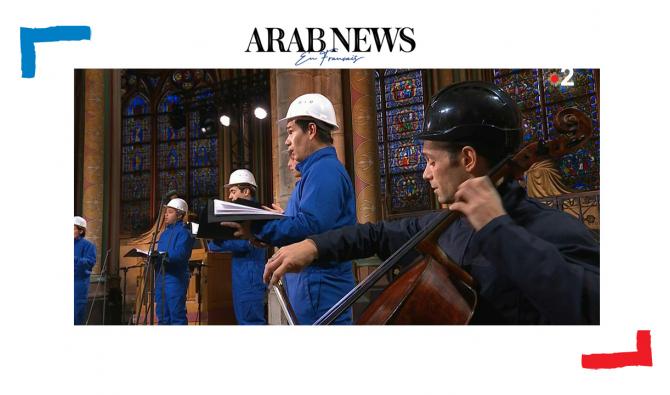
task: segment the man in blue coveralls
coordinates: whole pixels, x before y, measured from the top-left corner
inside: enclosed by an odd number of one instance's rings
[[[439,202],[463,214],[437,240],[441,249],[476,280],[479,302],[471,323],[486,324],[599,324],[599,244],[587,228],[575,218],[530,198],[516,181],[508,180],[496,188],[486,174],[507,155],[516,153],[521,139],[521,117],[515,102],[499,88],[489,83],[469,81],[449,86],[435,96],[427,110],[425,127],[416,137],[424,141],[423,152],[427,164],[422,177],[429,183]],[[376,254],[386,259],[435,218],[436,213],[423,216],[349,226],[311,236],[306,240],[280,249],[266,264],[264,280],[275,284],[284,273],[306,270],[317,262],[330,262],[367,257]],[[403,258],[410,264],[419,254],[414,251]]]
[[[75,215],[74,220],[74,325],[80,325],[85,324],[86,317],[86,310],[91,271],[96,262],[96,246],[85,238],[87,222],[84,218]]]
[[[233,307],[238,325],[266,325],[265,310],[265,300],[267,287],[263,282],[262,278],[266,257],[266,250],[262,248],[257,248],[248,240],[212,240],[209,244],[210,251],[221,252],[233,252],[232,274]],[[238,199],[255,200],[255,193],[257,186],[254,175],[248,170],[240,169],[233,172],[230,176],[229,183],[224,186],[229,188],[229,200],[234,201]]]
[[[354,191],[351,181],[344,167],[337,158],[330,133],[338,128],[333,105],[325,96],[315,93],[309,93],[296,98],[289,107],[286,117],[279,121],[281,125],[286,124],[287,138],[285,143],[298,163],[296,169],[302,174],[289,200],[284,219],[255,223],[249,228],[248,224],[225,223],[221,224],[237,229],[235,236],[256,239],[274,246],[282,246],[303,240],[308,236],[356,223]],[[287,274],[284,281],[288,298],[299,324],[312,324],[354,287],[354,280],[351,260],[339,261],[319,261],[300,273]],[[352,311],[349,309],[339,317],[335,324],[352,324]]]
[[[160,255],[155,260],[155,297],[158,320],[160,325],[187,325],[186,306],[186,295],[189,279],[189,272],[188,261],[191,255],[194,240],[190,229],[183,221],[188,209],[187,203],[183,199],[175,198],[167,203],[164,216],[166,228],[160,235],[157,250]]]

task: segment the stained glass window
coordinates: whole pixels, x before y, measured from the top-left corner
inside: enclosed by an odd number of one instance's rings
[[[124,101],[122,127],[122,179],[121,183],[122,215],[122,228],[125,232],[136,233],[147,230],[158,214],[161,197],[170,190],[176,190],[179,196],[188,202],[190,211],[198,213],[209,198],[217,196],[219,187],[219,153],[217,137],[205,137],[200,132],[198,112],[188,113],[183,127],[175,128],[171,118],[183,105],[183,92],[191,90],[194,101],[204,100],[213,96],[213,90],[202,86],[213,81],[208,72],[201,70],[127,72],[123,87],[130,93]],[[156,98],[154,102],[147,98]]]
[[[179,105],[180,97],[169,91],[164,94],[158,105],[157,128],[157,135],[156,162],[158,173],[158,178],[157,193],[155,197],[157,206],[162,198],[168,192],[175,189],[180,197],[185,198],[187,189],[186,170],[187,165],[186,160],[187,153],[186,150],[186,126],[179,129],[174,129],[169,120],[169,114]]]
[[[382,200],[386,203],[385,212],[390,215],[406,213],[431,209],[433,205],[432,198],[428,185],[422,178],[425,161],[421,153],[422,145],[420,141],[414,139],[414,135],[422,129],[425,109],[423,76],[421,70],[389,69],[378,73],[375,81],[377,120],[379,150]]]
[[[124,115],[122,137],[122,217],[133,220],[127,222],[127,230],[135,232],[148,228],[150,220],[149,216],[151,168],[152,121],[149,101],[145,95],[137,94],[129,99],[124,109]]]
[[[205,136],[200,133],[194,134],[189,146],[190,154],[190,195],[192,208],[194,212],[199,212],[206,207],[208,198],[218,195],[218,187],[219,171],[217,159],[219,151],[218,144],[218,139]],[[198,112],[193,112],[189,114],[189,122],[192,128],[196,128],[200,121]],[[199,99],[203,100],[211,96],[212,92],[208,90],[203,90],[198,93]]]
[[[585,147],[558,160],[556,164],[567,186],[578,191],[599,190],[599,109],[595,73],[593,69],[573,69],[573,73],[570,77],[573,87],[562,83],[569,73],[559,69],[525,69],[521,70],[497,69],[494,72],[494,83],[502,88],[516,100],[522,111],[523,142],[527,143],[539,140],[543,141],[555,138],[557,133],[553,125],[554,114],[567,107],[577,107],[591,117],[594,129],[594,136]]]

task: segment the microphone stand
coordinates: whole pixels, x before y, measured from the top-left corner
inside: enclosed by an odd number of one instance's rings
[[[93,301],[91,303],[85,324],[88,325],[94,305],[97,299],[97,293],[99,289],[100,278],[103,278],[105,282],[105,287],[103,295],[103,310],[102,323],[104,326],[106,295],[107,290],[106,275],[106,265],[111,249],[108,249],[105,256],[98,281],[95,288]]]
[[[202,284],[202,276],[203,278],[202,272],[207,265],[202,263],[194,265],[193,271],[195,275],[196,280],[195,280],[197,300],[197,315],[196,322],[197,320],[197,325],[201,325],[201,308],[203,287]]]
[[[150,314],[150,325],[153,325],[154,321],[154,306],[155,290],[153,290],[155,277],[152,262],[157,236],[162,224],[165,200],[166,196],[161,199],[159,214],[156,227],[153,232],[147,258],[144,266],[145,266],[140,303],[138,306],[136,313],[138,323],[146,297],[147,292],[151,292],[149,299],[145,308],[145,312],[143,324],[147,324],[147,315]],[[151,291],[148,290],[151,286]]]
[[[127,283],[127,274],[128,270],[137,268],[145,266],[142,264],[138,264],[140,265],[136,265],[128,267],[122,267],[119,269],[124,271],[123,282],[122,301],[121,312],[122,322],[126,319],[125,314],[126,301]],[[132,324],[132,316],[128,318],[128,324]]]

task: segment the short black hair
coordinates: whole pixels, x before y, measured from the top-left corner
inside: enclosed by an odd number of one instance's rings
[[[321,121],[315,119],[307,118],[302,118],[298,119],[295,119],[295,122],[305,133],[310,123],[314,123],[317,129],[317,139],[322,142],[328,144],[333,144],[333,139],[331,133],[334,129],[334,127]]]
[[[460,153],[463,147],[468,146],[472,147],[478,155],[484,158],[489,165],[489,167],[493,167],[506,157],[506,152],[504,148],[500,146],[493,145],[489,143],[480,141],[432,141],[435,143],[442,149],[446,150],[448,153],[452,162],[452,163],[458,160],[458,153]]]

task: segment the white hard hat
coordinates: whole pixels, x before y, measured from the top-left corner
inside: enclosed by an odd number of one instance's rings
[[[253,186],[257,189],[257,186],[254,175],[250,171],[246,169],[238,169],[231,173],[228,184],[224,185],[224,187],[229,187],[234,185],[243,184],[248,184]]]
[[[184,200],[180,198],[175,198],[171,200],[170,200],[166,206],[166,207],[170,207],[181,211],[185,213],[188,211],[188,206],[185,200]]]
[[[333,105],[329,99],[322,95],[317,93],[309,93],[298,97],[290,105],[285,118],[280,119],[278,122],[280,125],[291,120],[303,117],[310,117],[321,121],[334,127],[334,131],[339,128],[336,122],[335,110]]]
[[[79,216],[75,216],[74,219],[74,225],[75,225],[82,228],[87,228],[87,222],[84,218]]]

